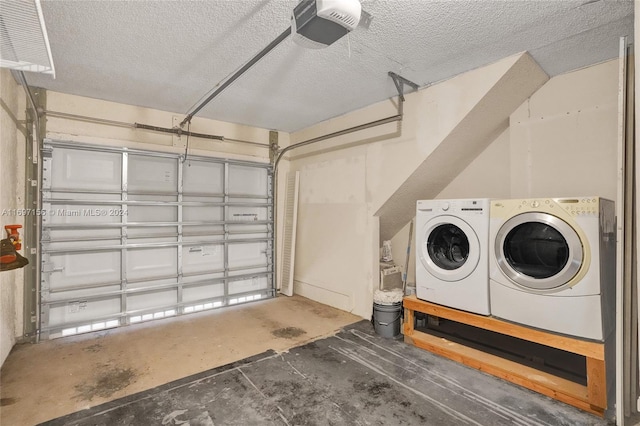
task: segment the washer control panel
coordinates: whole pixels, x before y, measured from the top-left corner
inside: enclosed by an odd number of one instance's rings
[[[488,214],[490,204],[488,199],[466,199],[444,200],[434,200],[417,200],[417,211],[445,214],[464,214],[479,215]]]

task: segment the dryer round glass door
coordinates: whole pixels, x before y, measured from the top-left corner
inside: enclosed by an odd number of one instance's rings
[[[444,281],[458,281],[467,277],[475,270],[480,258],[480,246],[478,238],[473,229],[464,221],[457,217],[451,216],[439,216],[428,221],[422,229],[420,235],[419,257],[424,268],[433,276]]]
[[[583,250],[580,238],[574,229],[564,221],[550,214],[539,212],[530,212],[515,216],[505,222],[496,235],[495,246],[495,254],[498,265],[502,272],[516,284],[529,290],[539,291],[556,290],[566,285],[580,270],[583,260]]]

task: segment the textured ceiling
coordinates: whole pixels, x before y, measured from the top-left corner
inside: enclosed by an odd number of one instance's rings
[[[307,50],[287,39],[207,106],[197,116],[285,131],[294,131],[395,95],[396,89],[386,72],[393,71],[423,86],[487,64],[526,49],[550,76],[617,57],[620,36],[633,36],[633,1],[601,0],[557,1],[477,1],[362,0],[363,8],[374,17],[369,29],[360,28],[324,50]],[[61,92],[186,114],[206,94],[287,28],[296,0],[228,0],[186,1],[43,1],[43,11],[50,40],[57,77],[27,73],[28,84]]]

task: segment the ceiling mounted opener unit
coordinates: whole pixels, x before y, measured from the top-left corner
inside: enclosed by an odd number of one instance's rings
[[[302,0],[294,9],[291,21],[291,27],[294,41],[304,47],[318,49],[327,47],[357,27],[362,13],[361,3],[357,0]]]

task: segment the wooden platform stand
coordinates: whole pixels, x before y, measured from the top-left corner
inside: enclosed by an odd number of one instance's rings
[[[590,342],[540,331],[492,318],[452,309],[417,299],[416,296],[406,296],[403,302],[405,312],[403,330],[405,342],[522,386],[602,417],[607,406],[604,348],[604,343]],[[586,357],[587,385],[585,386],[521,364],[432,335],[414,329],[414,312],[419,312],[529,341],[581,355]]]

